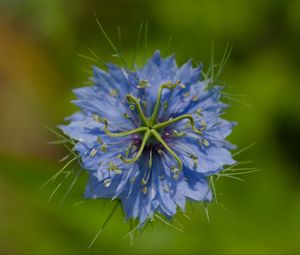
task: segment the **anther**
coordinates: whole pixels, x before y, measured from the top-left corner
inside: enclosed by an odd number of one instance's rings
[[[166,101],[164,101],[163,107],[165,112],[166,110],[167,112],[168,106],[168,102]]]
[[[105,187],[109,187],[111,184],[112,180],[108,178],[109,179],[105,179],[103,182],[103,183]]]
[[[102,122],[102,118],[98,115],[97,114],[93,114],[92,118],[93,118],[94,121],[98,122]]]
[[[126,113],[124,113],[123,116],[124,118],[129,119],[131,117]]]
[[[147,183],[145,179],[143,178],[142,177],[141,183],[142,185],[146,185]]]
[[[103,143],[100,148],[102,150],[100,151],[107,152],[107,144],[105,143]]]
[[[208,147],[210,145],[208,141],[209,140],[203,139],[203,142],[204,146]]]
[[[164,183],[163,188],[164,192],[168,193],[169,191],[169,187],[165,184]]]
[[[95,148],[93,148],[90,153],[90,156],[93,157],[96,155],[97,151]]]
[[[98,136],[97,139],[98,143],[103,144],[103,142],[100,136]]]
[[[198,100],[199,99],[199,95],[193,95],[192,98],[193,103],[194,102]]]
[[[114,97],[118,96],[119,95],[119,91],[117,89],[113,89],[110,91],[110,95]]]
[[[142,188],[142,192],[145,194],[147,194],[148,190],[148,188],[149,187],[145,186]]]
[[[122,172],[122,170],[114,164],[111,162],[109,162],[109,165],[108,170],[114,172],[116,174],[121,174]]]
[[[198,108],[195,113],[196,115],[201,116],[202,116],[202,109],[200,108]]]
[[[144,79],[140,80],[137,86],[137,88],[140,88],[138,89],[142,88],[146,88],[150,86],[149,81],[147,80],[142,80]]]
[[[152,167],[152,156],[153,152],[152,147],[149,154],[148,167],[150,170]]]
[[[173,130],[172,134],[173,132],[173,136],[178,137],[182,137],[186,135],[186,133],[185,132],[181,132],[176,130]]]

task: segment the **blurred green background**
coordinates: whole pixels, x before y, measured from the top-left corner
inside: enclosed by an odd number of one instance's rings
[[[50,0],[0,0],[0,217],[0,253],[207,253],[300,253],[300,156],[300,86],[300,1],[255,0],[251,1],[171,1],[166,0],[140,1],[93,1],[81,0],[72,1]],[[240,122],[229,139],[242,148],[256,141],[256,145],[239,156],[239,160],[253,160],[252,165],[261,168],[261,172],[243,176],[245,183],[223,178],[216,183],[220,201],[228,210],[217,204],[209,205],[210,224],[206,218],[203,206],[195,204],[188,206],[187,212],[192,222],[179,215],[178,219],[184,226],[184,233],[178,232],[159,222],[146,229],[142,236],[137,238],[131,248],[128,239],[121,239],[129,230],[119,209],[89,252],[87,247],[114,204],[97,201],[81,201],[86,177],[82,176],[62,206],[60,202],[71,180],[47,202],[58,181],[39,191],[40,186],[63,165],[57,161],[67,153],[62,146],[55,146],[46,144],[55,138],[44,126],[54,127],[77,109],[69,102],[73,97],[71,89],[83,85],[88,76],[87,71],[93,63],[82,58],[77,54],[90,55],[90,47],[105,61],[112,61],[112,51],[96,24],[95,12],[108,33],[118,45],[118,24],[122,33],[122,50],[126,59],[130,59],[134,53],[140,22],[149,21],[148,56],[158,47],[165,56],[175,51],[179,65],[191,57],[202,62],[206,68],[210,65],[212,40],[215,48],[215,60],[219,62],[228,41],[232,41],[233,51],[222,77],[230,93],[246,95],[238,98],[252,107],[232,101],[226,118]],[[139,53],[144,52],[141,44]]]

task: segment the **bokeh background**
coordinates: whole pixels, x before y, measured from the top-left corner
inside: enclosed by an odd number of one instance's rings
[[[0,215],[0,253],[201,253],[300,253],[300,156],[300,86],[300,1],[255,0],[251,1],[176,1],[168,0],[136,1],[111,1],[81,0],[70,1],[52,0],[0,0]],[[195,204],[188,206],[187,212],[191,221],[179,215],[178,219],[184,226],[184,233],[179,232],[159,222],[147,228],[141,236],[136,238],[132,247],[129,240],[121,238],[129,231],[128,225],[124,222],[122,212],[118,210],[92,248],[87,250],[89,244],[114,205],[97,201],[81,201],[86,177],[82,176],[61,207],[60,202],[71,180],[56,193],[48,203],[48,198],[58,182],[53,183],[42,190],[38,188],[63,165],[58,160],[67,153],[63,146],[54,146],[46,143],[56,138],[45,126],[54,127],[77,109],[69,102],[73,97],[70,89],[84,85],[93,62],[82,58],[78,54],[91,56],[89,48],[93,49],[102,60],[118,62],[112,56],[113,52],[96,24],[95,12],[114,42],[119,45],[117,28],[120,27],[122,37],[121,48],[126,59],[130,60],[135,51],[138,30],[141,22],[149,21],[147,56],[159,48],[164,56],[176,51],[179,65],[191,57],[202,62],[206,68],[210,65],[212,41],[214,45],[215,61],[219,63],[228,40],[232,42],[233,50],[221,78],[230,93],[245,96],[235,96],[243,102],[232,101],[226,117],[239,122],[229,140],[243,148],[254,142],[255,146],[238,156],[240,160],[252,160],[252,166],[262,168],[260,172],[243,176],[245,182],[222,178],[216,183],[219,199],[223,206],[216,204],[208,205],[210,222],[208,222],[203,206]],[[141,40],[138,61],[143,52],[143,40]]]

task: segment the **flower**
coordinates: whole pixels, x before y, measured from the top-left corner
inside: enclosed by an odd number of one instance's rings
[[[163,214],[169,220],[175,215],[178,208],[184,211],[187,200],[198,201],[211,201],[213,196],[209,186],[208,178],[224,169],[225,165],[235,164],[230,151],[234,147],[224,139],[230,134],[235,123],[225,120],[220,117],[227,105],[220,101],[222,86],[209,86],[209,81],[201,78],[201,66],[194,68],[190,60],[179,68],[173,55],[163,59],[157,50],[144,66],[133,71],[109,63],[106,71],[94,66],[92,80],[94,85],[73,90],[78,99],[73,101],[81,110],[67,119],[70,123],[64,126],[60,126],[64,133],[76,141],[74,149],[80,156],[82,167],[88,172],[89,178],[84,198],[99,198],[120,199],[127,219],[138,219],[142,226],[157,213]]]

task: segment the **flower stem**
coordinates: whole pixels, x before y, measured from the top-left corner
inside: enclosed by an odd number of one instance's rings
[[[161,143],[170,154],[174,157],[177,162],[179,171],[183,170],[182,169],[182,163],[178,156],[176,154],[165,142],[160,135],[155,129],[151,129],[151,132],[154,137]]]
[[[185,115],[182,115],[173,119],[160,123],[155,124],[153,127],[153,129],[157,129],[169,126],[171,124],[179,121],[185,119],[189,119],[191,123],[192,129],[194,132],[200,135],[203,133],[195,127],[195,123],[193,118],[192,115],[188,114],[183,114]]]
[[[144,148],[146,144],[148,139],[151,135],[151,132],[149,128],[146,128],[147,130],[144,135],[142,142],[138,151],[135,157],[130,159],[128,159],[124,157],[120,154],[119,155],[120,158],[123,162],[128,163],[133,163],[137,161],[142,154]]]

